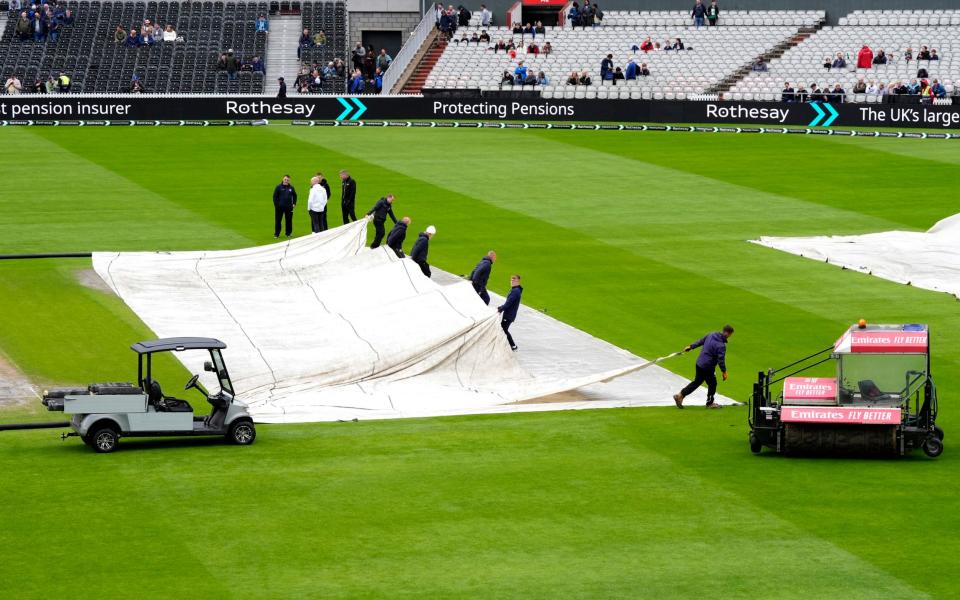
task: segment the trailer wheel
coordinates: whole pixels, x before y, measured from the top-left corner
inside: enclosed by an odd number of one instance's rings
[[[239,445],[249,445],[253,443],[256,437],[256,432],[254,424],[250,421],[245,419],[236,421],[231,424],[227,435],[227,439],[234,444]]]
[[[935,458],[942,454],[943,448],[942,442],[936,436],[930,436],[924,442],[922,448],[924,452],[927,456]]]
[[[757,438],[755,434],[752,431],[749,435],[749,440],[751,452],[755,454],[759,454],[762,450],[762,445]]]
[[[116,449],[119,441],[119,435],[115,427],[108,425],[100,425],[98,424],[88,436],[90,440],[91,447],[98,453],[111,453]]]
[[[934,426],[934,434],[937,438],[939,440],[942,442],[944,438],[944,431],[941,427],[937,426]]]

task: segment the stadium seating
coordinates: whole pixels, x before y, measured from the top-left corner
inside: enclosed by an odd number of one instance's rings
[[[324,46],[302,49],[301,54],[301,61],[308,66],[316,64],[322,67],[337,58],[345,58],[345,53],[348,47],[348,36],[346,26],[346,6],[344,1],[324,1],[320,2],[302,2],[302,28],[308,28],[312,34],[322,30],[326,36],[327,42]],[[341,94],[346,92],[346,83],[345,79],[336,78],[323,83],[323,93],[332,93]]]
[[[726,14],[723,26],[694,28],[687,13],[669,11],[632,14],[610,11],[605,17],[603,26],[595,28],[547,27],[546,35],[537,36],[536,41],[541,47],[548,40],[554,49],[550,56],[526,54],[521,48],[515,61],[503,52],[488,50],[489,44],[450,43],[426,81],[426,89],[478,89],[488,91],[501,89],[500,80],[504,69],[512,72],[520,59],[535,72],[543,71],[550,81],[549,85],[538,88],[544,97],[587,98],[681,99],[706,92],[749,64],[758,56],[787,46],[802,29],[811,30],[824,20],[823,11],[731,11]],[[599,73],[600,62],[608,53],[613,55],[614,66],[624,67],[631,56],[638,64],[646,62],[652,75],[612,86],[609,81],[601,83]],[[656,43],[680,37],[687,49],[682,51],[631,51],[648,36]],[[530,43],[530,35],[522,39],[501,26],[488,29],[492,41],[513,39],[519,47]],[[566,86],[566,78],[572,70],[588,70],[593,80],[592,86]],[[471,32],[476,29],[472,20],[467,30]]]
[[[0,73],[18,73],[26,86],[62,70],[73,78],[72,92],[128,92],[133,75],[139,76],[148,92],[234,93],[263,93],[263,77],[258,73],[241,72],[237,80],[229,81],[226,73],[216,69],[218,55],[231,47],[243,61],[257,55],[265,60],[265,38],[253,32],[257,14],[268,12],[268,2],[178,2],[174,1],[118,2],[94,0],[90,2],[68,1],[68,7],[76,14],[76,23],[63,28],[60,39],[57,43],[21,41],[14,36],[15,19],[8,19],[0,44]],[[171,23],[184,41],[131,49],[114,42],[114,31],[118,24],[128,30],[132,25],[139,26],[145,18],[159,24]]]
[[[854,86],[861,77],[867,84],[874,82],[888,84],[898,81],[908,82],[916,77],[919,67],[928,70],[928,80],[939,79],[950,95],[954,92],[954,85],[960,78],[960,10],[922,11],[858,11],[839,20],[838,26],[824,28],[769,64],[767,72],[754,72],[734,86],[727,98],[734,99],[779,100],[784,82],[833,86],[839,82],[846,93],[847,102],[878,102],[880,96],[853,93]],[[887,65],[874,65],[869,69],[856,69],[857,52],[866,43],[874,52],[883,48],[888,57]],[[939,61],[916,61],[916,55],[922,45],[938,50]],[[848,66],[841,69],[827,69],[822,66],[826,58],[834,59],[838,52],[843,53]],[[907,47],[913,50],[914,60],[908,61],[903,58]]]

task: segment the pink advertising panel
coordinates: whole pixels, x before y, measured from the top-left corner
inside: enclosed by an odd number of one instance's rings
[[[782,422],[807,423],[836,424],[896,425],[901,422],[901,413],[898,407],[888,408],[826,407],[782,407],[781,412],[781,418]]]
[[[784,402],[795,401],[820,401],[835,400],[837,395],[837,386],[835,378],[797,377],[790,377],[785,379],[784,383],[783,396]]]
[[[835,345],[835,351],[840,352],[865,353],[926,353],[928,345],[928,331],[911,331],[853,330],[845,333]]]

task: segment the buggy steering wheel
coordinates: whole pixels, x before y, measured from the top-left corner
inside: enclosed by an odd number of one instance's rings
[[[199,374],[196,374],[191,377],[191,379],[185,384],[184,389],[185,391],[191,389],[189,388],[195,387],[199,378]]]

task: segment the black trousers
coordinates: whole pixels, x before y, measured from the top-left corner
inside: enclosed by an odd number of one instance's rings
[[[398,258],[404,258],[405,256],[401,245],[394,246],[387,244],[390,248],[394,251]]]
[[[697,366],[694,380],[689,383],[680,393],[685,397],[689,396],[705,382],[708,387],[707,395],[709,404],[713,401],[717,387],[717,380],[714,368],[706,369]]]
[[[482,289],[480,290],[476,290],[481,299],[483,300],[485,304],[489,305],[490,303],[490,297],[486,289]]]
[[[347,224],[358,219],[355,214],[355,205],[354,201],[349,203],[342,203],[343,224]]]
[[[279,237],[281,230],[281,224],[285,219],[285,235],[288,237],[292,235],[293,221],[293,208],[283,208],[275,206],[275,229],[274,236]]]
[[[375,234],[374,239],[371,245],[371,248],[375,248],[379,247],[384,238],[386,234],[385,229],[385,220],[378,220],[374,219],[373,222],[375,229]]]
[[[508,342],[513,350],[516,348],[516,345],[513,338],[509,331],[509,327],[510,327],[513,321],[509,321],[504,318],[501,322],[501,326],[506,335]]]
[[[328,230],[326,211],[308,211],[311,219],[311,227],[313,234]]]
[[[429,264],[424,261],[416,263],[420,266],[422,273],[429,278],[433,275],[432,274]]]

